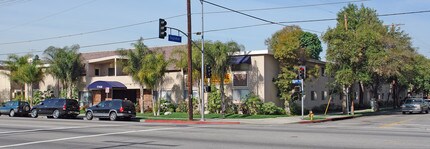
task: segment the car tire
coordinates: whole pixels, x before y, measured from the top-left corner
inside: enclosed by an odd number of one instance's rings
[[[403,111],[402,114],[406,114],[407,113]]]
[[[116,112],[112,112],[109,114],[109,118],[112,122],[113,121],[117,120],[117,116]]]
[[[16,114],[14,110],[12,110],[14,109],[10,110],[9,115],[9,117],[14,117]]]
[[[428,114],[429,112],[429,110],[426,110],[425,113]]]
[[[36,118],[38,117],[38,114],[37,109],[33,109],[31,112],[31,117]]]
[[[88,120],[92,120],[93,118],[94,117],[92,112],[87,112],[86,115],[86,119]]]
[[[52,116],[54,119],[58,119],[60,117],[60,113],[59,110],[55,110],[52,115]]]

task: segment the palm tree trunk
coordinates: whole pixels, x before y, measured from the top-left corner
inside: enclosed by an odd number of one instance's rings
[[[29,92],[30,96],[30,105],[33,106],[33,83],[28,83],[30,84],[30,88]]]
[[[226,107],[224,106],[226,106],[224,92],[224,77],[222,74],[220,77],[220,84],[221,100],[221,108],[222,108],[221,110],[222,118],[225,118],[225,114],[226,110],[225,112]]]
[[[139,101],[140,113],[142,113],[143,115],[144,111],[144,89],[142,85],[140,85],[140,96]]]

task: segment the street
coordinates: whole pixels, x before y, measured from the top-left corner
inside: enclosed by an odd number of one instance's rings
[[[110,148],[181,148],[185,149],[196,148],[212,148],[216,149],[225,148],[315,148],[321,149],[346,148],[405,148],[409,149],[430,147],[430,114],[413,114],[403,115],[399,112],[387,112],[376,116],[368,116],[345,120],[321,123],[307,124],[261,125],[250,125],[246,124],[234,125],[187,125],[165,124],[154,124],[138,122],[95,120],[91,121],[79,119],[57,119],[16,117],[0,116],[0,148],[44,149],[49,148],[82,148],[87,149]]]

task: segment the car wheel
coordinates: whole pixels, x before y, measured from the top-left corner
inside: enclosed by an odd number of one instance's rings
[[[59,110],[55,110],[52,115],[52,116],[54,119],[58,119],[60,117],[60,113]]]
[[[15,116],[15,112],[12,108],[12,110],[10,110],[9,115],[9,117],[14,117]]]
[[[91,112],[87,112],[86,115],[86,119],[88,120],[92,120],[93,118],[93,113]]]
[[[30,111],[30,107],[28,106],[26,106],[22,109],[26,112]]]
[[[402,114],[406,114],[407,113],[403,111]]]
[[[33,109],[31,112],[31,117],[36,118],[38,117],[38,114],[37,109]]]
[[[426,110],[425,113],[428,114],[429,112],[429,110]]]
[[[115,121],[117,119],[117,115],[116,112],[111,112],[109,115],[109,117],[111,121]]]

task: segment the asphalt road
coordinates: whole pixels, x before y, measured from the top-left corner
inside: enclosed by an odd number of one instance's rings
[[[398,112],[390,112],[383,115],[369,116],[346,120],[312,124],[263,125],[185,125],[153,124],[138,122],[83,120],[79,119],[69,120],[65,119],[29,118],[0,116],[0,148],[45,149],[68,148],[72,149],[131,148],[152,148],[156,149],[171,148],[180,148],[184,149],[199,148],[207,149],[242,148],[260,149],[265,148],[312,148],[325,149],[348,148],[386,148],[395,149],[402,148],[409,149],[430,147],[430,114],[421,114],[403,115]]]

